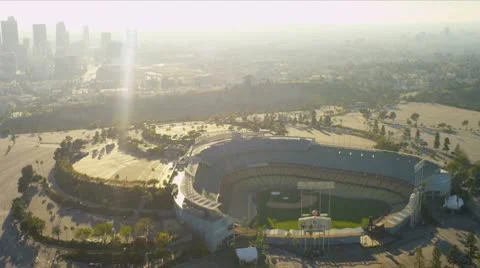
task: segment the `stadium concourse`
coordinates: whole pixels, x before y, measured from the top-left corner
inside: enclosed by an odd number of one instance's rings
[[[332,191],[333,195],[347,198],[372,199],[387,203],[391,209],[391,214],[384,218],[385,226],[389,232],[396,232],[413,220],[419,213],[418,186],[422,185],[422,193],[433,195],[449,195],[451,186],[451,176],[438,165],[415,156],[385,151],[337,147],[318,144],[312,139],[294,137],[270,136],[265,133],[247,133],[229,132],[197,138],[195,146],[190,150],[185,170],[174,179],[179,185],[179,193],[175,200],[177,216],[201,236],[209,249],[214,251],[225,245],[233,235],[233,222],[241,222],[244,218],[252,219],[255,212],[250,196],[254,193],[267,190],[294,189],[299,181],[335,181],[336,189]],[[362,229],[357,227],[355,236],[361,235]],[[339,230],[332,230],[332,233],[346,233]]]

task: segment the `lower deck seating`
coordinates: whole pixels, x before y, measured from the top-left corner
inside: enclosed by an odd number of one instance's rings
[[[274,185],[284,183],[281,178],[285,177],[294,178],[303,178],[306,180],[325,180],[332,181],[339,183],[361,186],[365,188],[374,188],[391,192],[406,199],[408,199],[413,190],[413,186],[403,181],[382,176],[355,172],[349,171],[320,168],[316,168],[294,165],[287,165],[278,164],[259,167],[243,169],[229,174],[222,179],[222,184],[227,185],[232,184],[236,184],[241,181],[248,179],[264,177],[273,177],[277,180],[270,182]],[[289,182],[294,188],[296,183]]]
[[[335,189],[331,191],[332,195],[348,198],[369,199],[382,201],[391,205],[401,202],[405,203],[409,200],[397,193],[383,189],[351,184],[336,183]],[[258,176],[243,180],[235,184],[235,189],[241,191],[255,191],[270,190],[291,189],[295,189],[298,182],[302,181],[306,181],[309,179],[289,176]]]

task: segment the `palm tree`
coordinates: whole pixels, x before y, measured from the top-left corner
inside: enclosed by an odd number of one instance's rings
[[[57,240],[59,240],[59,237],[61,233],[61,229],[59,225],[55,225],[57,226],[52,227],[52,234],[56,236],[57,236]]]
[[[447,253],[447,259],[448,263],[452,265],[452,268],[454,268],[456,263],[458,263],[461,253],[457,246],[456,245],[452,245],[454,246],[451,246]]]

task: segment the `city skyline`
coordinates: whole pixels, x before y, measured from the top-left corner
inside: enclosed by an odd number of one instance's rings
[[[480,11],[480,3],[474,2],[353,2],[346,1],[336,2],[205,2],[141,2],[104,1],[86,2],[50,2],[46,1],[24,2],[7,2],[2,3],[0,18],[5,19],[9,16],[14,16],[19,22],[19,32],[28,31],[32,24],[46,24],[53,28],[58,21],[63,21],[73,31],[80,31],[84,25],[90,25],[97,31],[121,31],[131,27],[148,31],[168,32],[173,31],[223,31],[231,29],[255,31],[264,28],[272,28],[290,26],[351,25],[382,25],[444,23],[453,24],[457,23],[478,22],[477,15]],[[47,10],[50,12],[38,12],[38,10]],[[275,12],[270,11],[275,5]]]

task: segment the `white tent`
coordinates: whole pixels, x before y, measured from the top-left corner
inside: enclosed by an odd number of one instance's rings
[[[258,258],[258,253],[256,248],[254,247],[250,247],[246,248],[239,248],[235,250],[237,258],[238,258],[241,263],[251,263],[255,262]]]
[[[444,203],[443,207],[446,208],[453,210],[459,210],[464,204],[464,203],[463,199],[455,195],[454,195],[445,199],[445,203]]]

